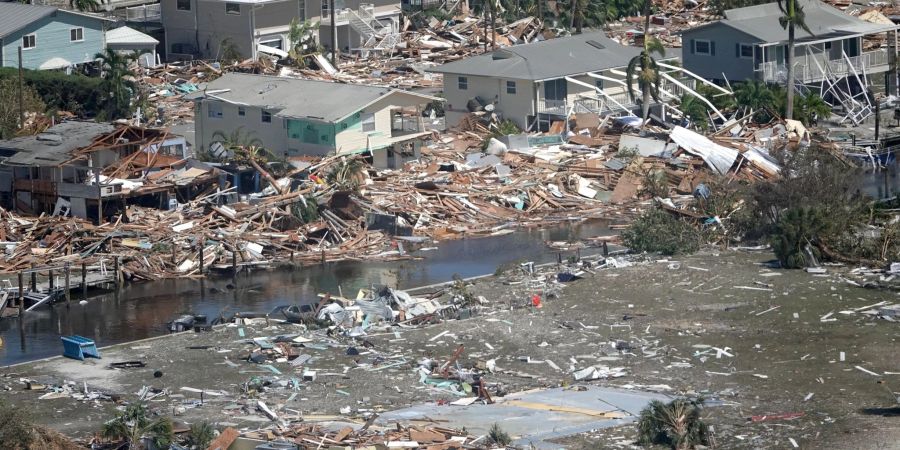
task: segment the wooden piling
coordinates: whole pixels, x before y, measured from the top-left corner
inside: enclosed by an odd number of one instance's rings
[[[24,304],[24,275],[22,271],[18,271],[18,303],[20,310]]]
[[[120,283],[120,263],[119,258],[117,255],[114,259],[114,276],[115,280],[114,283],[116,287],[119,287]]]
[[[232,275],[236,277],[237,271],[237,252],[236,250],[232,250],[232,265],[231,263],[232,269]]]
[[[66,304],[68,307],[70,304],[71,297],[70,292],[70,265],[66,263],[65,268],[65,283],[64,292]]]
[[[82,262],[81,265],[81,273],[82,295],[85,300],[87,297],[87,274],[86,263]]]
[[[32,268],[30,284],[31,284],[31,291],[36,293],[37,289],[37,272],[35,269],[34,263],[33,265],[32,263],[31,268]]]
[[[204,243],[202,239],[199,244],[199,271],[201,275],[204,273]]]
[[[51,268],[49,271],[49,291],[51,294],[55,287],[54,271]]]

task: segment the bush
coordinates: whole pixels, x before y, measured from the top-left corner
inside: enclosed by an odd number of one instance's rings
[[[98,93],[102,82],[101,78],[94,78],[75,73],[68,75],[62,72],[50,71],[24,70],[23,75],[24,82],[35,90],[49,109],[69,111],[78,115],[87,116],[94,116],[99,112]],[[18,68],[0,68],[0,79],[18,79]]]
[[[622,234],[623,244],[634,252],[656,252],[666,255],[672,255],[696,252],[700,247],[700,233],[689,224],[674,217],[670,213],[657,209],[653,209],[646,212],[633,222],[629,226]]]
[[[779,219],[772,237],[772,247],[783,268],[800,268],[812,265],[817,257],[813,245],[827,229],[827,221],[821,210],[801,207],[788,210]]]

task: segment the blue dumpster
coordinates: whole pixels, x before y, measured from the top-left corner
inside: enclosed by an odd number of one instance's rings
[[[83,360],[87,357],[101,358],[95,343],[94,340],[76,335],[70,336],[62,336],[61,339],[64,347],[64,351],[63,355],[67,357],[79,360]]]

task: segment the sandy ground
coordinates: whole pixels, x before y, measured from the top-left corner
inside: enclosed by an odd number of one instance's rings
[[[46,391],[25,391],[21,377],[59,384],[64,380],[131,400],[144,385],[170,390],[151,403],[187,422],[206,420],[253,430],[270,422],[254,408],[259,399],[284,416],[354,416],[427,402],[459,398],[452,393],[421,384],[414,370],[420,358],[447,359],[461,344],[466,348],[458,362],[465,367],[493,359],[497,370],[486,379],[508,392],[573,384],[572,370],[597,365],[624,368],[625,376],[587,382],[594,385],[656,391],[668,395],[701,395],[709,400],[705,418],[713,425],[717,444],[723,448],[794,448],[791,438],[802,448],[900,448],[900,419],[895,410],[900,392],[900,325],[851,311],[883,301],[900,302],[897,292],[851,287],[833,267],[826,276],[768,268],[771,254],[729,252],[694,256],[674,262],[648,262],[628,267],[601,271],[566,285],[558,298],[545,300],[543,309],[522,308],[540,283],[526,284],[518,274],[480,280],[469,290],[486,298],[492,306],[475,318],[416,329],[399,329],[370,333],[371,349],[347,338],[329,338],[320,332],[303,332],[299,326],[273,323],[223,327],[211,332],[183,334],[103,349],[103,359],[84,362],[58,358],[11,367],[2,371],[0,397],[33,409],[38,420],[72,436],[88,436],[113,414],[114,402],[65,398],[38,400]],[[301,370],[286,363],[271,362],[273,370],[243,360],[251,346],[245,339],[299,333],[312,340],[297,352],[313,356],[306,368],[317,371],[316,381],[301,381]],[[574,448],[605,448],[627,446],[634,440],[632,425],[565,439],[559,445]],[[241,385],[259,376],[275,383],[263,393],[242,394]],[[106,368],[109,362],[143,360],[147,368],[116,370]],[[752,422],[751,416],[802,412],[802,417]],[[219,391],[226,395],[200,395],[182,387]],[[361,355],[347,356],[350,345]]]

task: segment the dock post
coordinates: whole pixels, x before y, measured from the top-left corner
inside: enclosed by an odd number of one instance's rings
[[[232,277],[236,276],[237,272],[237,252],[236,250],[232,250]]]
[[[204,272],[204,243],[202,239],[201,239],[199,243],[199,269],[201,276]]]
[[[37,289],[37,272],[35,268],[34,264],[31,265],[32,270],[31,275],[31,291],[36,293]]]
[[[70,292],[70,265],[67,263],[65,266],[65,283],[64,292],[67,308],[70,304],[71,297]]]
[[[24,304],[24,275],[22,271],[18,271],[18,303],[20,310]]]
[[[81,275],[82,293],[83,299],[87,299],[87,274],[86,263],[82,262],[81,265]]]
[[[293,264],[295,261],[294,256],[294,252],[295,251],[291,250],[290,255],[290,262]]]
[[[114,259],[114,275],[115,279],[114,283],[117,288],[119,287],[120,283],[120,265],[119,258],[117,255]]]
[[[171,259],[172,264],[175,264],[177,259],[177,254],[176,243],[174,239],[173,238],[172,245],[172,254]]]
[[[51,268],[49,271],[49,291],[51,294],[55,287],[54,271]]]

